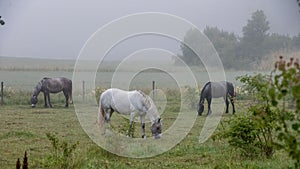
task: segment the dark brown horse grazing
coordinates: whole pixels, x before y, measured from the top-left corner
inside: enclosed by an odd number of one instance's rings
[[[62,91],[63,92],[66,99],[66,102],[65,107],[68,107],[69,101],[69,99],[71,104],[72,102],[72,82],[71,80],[64,77],[52,78],[44,77],[35,87],[33,93],[33,95],[31,99],[32,107],[34,108],[36,105],[38,101],[38,99],[37,99],[40,92],[43,92],[44,94],[44,106],[47,107],[49,106],[52,107],[50,100],[50,93],[57,93]]]
[[[218,98],[223,97],[226,104],[226,113],[228,113],[228,109],[229,105],[228,96],[232,105],[233,109],[232,113],[234,114],[235,112],[234,100],[233,99],[235,96],[234,87],[232,83],[224,81],[220,81],[222,82],[207,82],[203,88],[200,95],[200,99],[197,110],[199,116],[200,115],[201,117],[203,110],[204,112],[204,99],[206,99],[208,103],[208,110],[207,114],[208,116],[211,112],[211,108],[210,107],[212,98]]]

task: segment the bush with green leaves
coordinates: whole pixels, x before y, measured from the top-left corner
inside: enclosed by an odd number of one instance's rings
[[[271,83],[268,95],[271,99],[271,103],[276,109],[278,113],[278,123],[279,125],[277,129],[278,135],[278,144],[280,148],[284,149],[295,162],[295,168],[300,168],[300,65],[298,59],[290,58],[290,60],[285,61],[281,55],[280,58],[275,64],[275,68],[272,73],[275,80]]]
[[[259,74],[252,76],[247,75],[237,78],[244,84],[243,88],[249,91],[249,95],[253,98],[252,103],[249,107],[247,113],[243,116],[234,117],[230,122],[230,126],[226,131],[224,135],[229,140],[229,144],[242,150],[243,154],[255,154],[254,148],[248,148],[251,147],[259,148],[260,152],[268,157],[272,157],[276,148],[285,150],[292,159],[295,160],[295,168],[300,168],[300,67],[299,60],[292,58],[286,61],[281,55],[280,58],[275,64],[275,69],[271,72],[270,76]]]
[[[230,130],[227,132],[225,132],[225,135],[230,145],[235,147],[238,148],[240,152],[243,157],[249,157],[251,158],[256,156],[259,154],[259,150],[257,146],[257,138],[256,140],[257,132],[253,120],[247,116],[240,115],[228,121]]]
[[[189,86],[185,86],[184,101],[185,99],[186,105],[187,103],[190,107],[191,108],[196,108],[199,100],[200,98],[199,99],[199,94],[196,88],[193,88]]]
[[[277,118],[275,110],[271,108],[271,104],[270,99],[267,95],[269,87],[269,76],[259,74],[252,76],[246,75],[237,78],[244,84],[243,89],[247,90],[249,94],[252,98],[252,103],[246,112],[240,115],[233,117],[229,122],[229,128],[225,132],[224,136],[228,139],[230,145],[236,147],[241,151],[241,155],[247,157],[254,157],[260,154],[267,157],[272,157],[275,150],[275,145],[274,141],[276,124]]]

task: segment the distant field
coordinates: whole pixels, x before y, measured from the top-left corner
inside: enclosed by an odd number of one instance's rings
[[[60,70],[69,71],[73,71],[73,69],[75,62],[74,60],[61,60],[41,59],[26,58],[10,57],[0,57],[0,70],[15,71],[20,71],[45,70],[43,71],[50,70],[55,71]]]
[[[69,60],[50,60],[40,59],[18,58],[14,58],[0,57],[0,81],[4,82],[5,86],[20,90],[31,91],[38,82],[44,77],[55,77],[64,76],[72,79],[75,61]],[[130,79],[130,88],[151,88],[152,84],[155,80],[157,88],[177,88],[177,82],[171,75],[164,72],[154,71],[146,71],[140,72],[132,79],[123,78],[122,74],[126,75],[130,69],[130,68],[120,71],[121,79],[117,79],[118,81],[115,86],[121,86]],[[85,81],[86,88],[91,88],[94,84],[103,88],[111,87],[112,78],[115,72],[116,63],[114,62],[101,67],[98,71],[95,78],[95,81]],[[195,77],[200,88],[209,80],[207,72],[201,69],[192,68]],[[235,85],[240,85],[240,83],[236,81],[236,77],[247,74],[253,74],[253,71],[226,71],[226,79],[235,83]],[[182,80],[186,80],[187,72],[182,72],[182,68],[178,67],[170,73],[176,74]],[[96,74],[94,72],[89,71],[87,60],[87,68],[79,72],[80,79],[85,79],[84,77]],[[218,72],[212,72],[212,76],[220,74]],[[81,88],[82,81],[72,83],[78,83]]]

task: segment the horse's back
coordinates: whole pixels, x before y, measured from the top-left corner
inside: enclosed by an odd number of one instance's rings
[[[225,81],[221,81],[219,82],[211,82],[211,88],[212,96],[216,98],[221,97],[227,96],[226,95],[228,91],[232,91],[233,89],[233,84],[230,82]]]
[[[72,81],[70,79],[63,77],[57,77],[53,78],[45,77],[41,80],[41,82],[43,85],[43,87],[53,93],[56,93],[64,90],[68,92],[71,92],[72,90]]]
[[[101,105],[104,109],[107,108],[111,108],[118,112],[122,114],[128,114],[135,110],[136,108],[135,104],[139,104],[139,103],[135,101],[134,97],[136,96],[136,92],[138,91],[125,91],[120,89],[114,88],[110,88],[112,89],[108,89],[101,94],[99,101],[99,106],[101,103]]]

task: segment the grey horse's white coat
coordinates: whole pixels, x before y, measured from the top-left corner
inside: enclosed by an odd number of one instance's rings
[[[114,88],[112,88],[103,92],[100,97],[99,102],[99,106],[98,121],[100,128],[101,128],[104,121],[108,123],[110,120],[111,116],[114,111],[124,115],[130,115],[130,127],[128,132],[130,132],[134,119],[136,115],[140,116],[141,123],[142,127],[142,137],[145,138],[145,116],[147,115],[151,122],[151,127],[152,135],[156,138],[161,138],[161,126],[162,128],[161,120],[156,107],[153,101],[150,97],[146,95],[142,92],[137,90],[131,91],[126,91]]]

